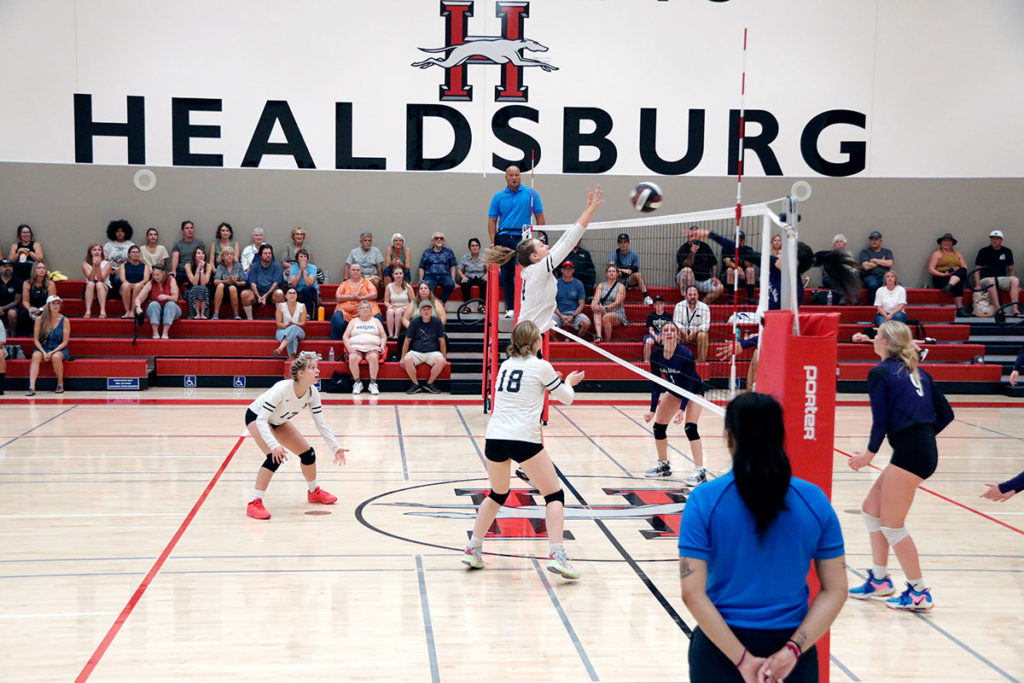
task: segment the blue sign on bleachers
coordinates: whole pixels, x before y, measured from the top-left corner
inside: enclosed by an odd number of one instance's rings
[[[233,388],[246,388],[246,376],[233,376]]]
[[[197,380],[196,376],[184,376],[184,387],[189,388],[197,388]]]
[[[140,390],[140,379],[136,377],[137,378],[107,378],[107,391],[132,390],[136,391]]]

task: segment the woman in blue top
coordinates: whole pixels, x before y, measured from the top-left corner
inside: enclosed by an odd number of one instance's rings
[[[683,600],[697,621],[689,649],[689,678],[692,683],[732,681],[818,681],[818,665],[814,644],[829,628],[845,602],[847,589],[843,540],[839,522],[825,494],[813,484],[791,476],[790,462],[783,448],[784,428],[781,406],[768,395],[747,392],[730,401],[725,414],[725,438],[734,463],[731,471],[693,490],[684,507],[679,539],[679,567]],[[809,590],[806,578],[812,559],[822,588],[808,606]]]
[[[56,384],[55,393],[63,393],[63,363],[69,359],[68,347],[70,336],[70,325],[67,317],[62,314],[62,299],[56,295],[52,295],[47,298],[45,307],[41,315],[35,321],[33,341],[35,347],[31,358],[29,386],[26,396],[34,396],[41,362],[51,362],[56,376]]]
[[[945,397],[933,384],[931,377],[918,367],[919,351],[906,324],[890,320],[879,327],[874,342],[874,350],[883,361],[869,372],[868,380],[873,422],[867,450],[852,457],[848,466],[857,471],[871,462],[887,433],[893,451],[890,461],[872,486],[862,504],[862,514],[869,532],[873,565],[864,584],[850,590],[851,597],[862,599],[892,595],[895,587],[886,570],[889,548],[892,548],[907,578],[907,588],[898,596],[885,601],[889,608],[922,612],[933,607],[932,595],[923,580],[917,549],[904,524],[918,486],[935,472],[937,464],[936,435],[953,420],[953,413]]]

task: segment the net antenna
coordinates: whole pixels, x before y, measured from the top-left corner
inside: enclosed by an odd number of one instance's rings
[[[789,194],[783,198],[783,211],[780,217],[783,224],[783,241],[781,259],[782,272],[780,300],[782,310],[790,310],[794,312],[794,335],[799,335],[798,291],[797,280],[800,276],[797,263],[797,249],[799,241],[799,203],[810,198],[813,190],[807,181],[797,181],[792,186]]]
[[[733,342],[730,357],[730,366],[729,385],[730,397],[735,396],[739,390],[736,369],[736,346],[740,341],[740,334],[738,310],[739,286],[740,275],[745,272],[739,257],[739,250],[742,214],[742,180],[745,142],[744,127],[745,73],[746,65],[748,28],[744,28],[743,35],[743,49],[739,121],[739,131],[737,169],[737,187],[734,240],[735,246],[734,254],[733,293],[732,337]]]

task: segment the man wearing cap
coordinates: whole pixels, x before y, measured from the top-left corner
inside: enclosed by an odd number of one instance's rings
[[[522,188],[520,168],[511,164],[506,170],[505,177],[507,187],[494,195],[491,201],[488,214],[488,232],[492,246],[503,246],[515,250],[521,240],[524,226],[532,225],[535,217],[537,225],[546,225],[541,197],[531,188]],[[511,318],[515,300],[515,274],[516,260],[512,259],[501,266],[499,280],[506,298],[506,317]]]
[[[0,326],[6,326],[9,336],[16,336],[18,313],[21,307],[22,289],[22,281],[13,275],[13,263],[8,259],[1,259],[0,264],[0,311],[4,317]]]
[[[618,269],[620,279],[625,287],[640,287],[644,298],[644,304],[649,305],[653,303],[639,269],[639,258],[636,252],[630,249],[630,241],[628,233],[620,233],[617,239],[618,248],[612,252],[609,258],[608,265],[614,265]]]
[[[699,239],[702,230],[697,226],[691,226],[688,231],[686,242],[681,245],[676,254],[677,265],[680,269],[677,275],[677,281],[682,291],[691,285],[697,286],[698,291],[706,294],[705,303],[710,303],[717,299],[724,291],[724,286],[716,276],[718,264],[714,252],[707,243]]]
[[[442,286],[441,301],[446,303],[455,286],[454,278],[457,261],[453,251],[445,246],[445,237],[443,233],[438,231],[432,235],[432,246],[423,252],[419,266],[419,280],[428,282],[432,292],[438,284]]]
[[[882,247],[882,234],[877,230],[871,232],[868,237],[869,246],[860,251],[858,260],[862,267],[861,278],[868,292],[868,301],[873,302],[877,290],[884,285],[885,274],[893,267],[894,259],[892,251]]]
[[[556,308],[553,314],[555,324],[561,327],[566,327],[579,334],[585,334],[590,329],[590,319],[582,312],[585,304],[586,296],[583,284],[574,277],[575,267],[572,261],[567,260],[562,263],[560,270],[561,275],[557,281]]]
[[[661,348],[662,343],[661,336],[661,331],[664,324],[673,321],[673,316],[665,311],[665,303],[664,298],[660,295],[655,295],[653,298],[654,311],[648,315],[646,320],[647,334],[643,337],[644,351],[644,362],[650,362],[652,350],[656,347]]]
[[[974,275],[976,289],[987,287],[987,293],[994,307],[998,309],[1000,305],[999,290],[1008,291],[1010,301],[1013,305],[1008,315],[1018,316],[1019,288],[1019,279],[1015,276],[1013,256],[1011,249],[1002,246],[1004,235],[1001,230],[992,230],[989,235],[990,245],[979,250],[976,257],[975,264],[980,269]]]
[[[410,322],[402,348],[401,364],[412,382],[406,394],[414,394],[425,390],[436,395],[440,390],[434,383],[446,365],[446,335],[444,326],[440,319],[433,316],[434,311],[432,302],[424,299],[420,305],[419,315]],[[424,386],[419,383],[416,367],[425,363],[431,364],[431,368],[427,384]]]
[[[731,290],[738,286],[737,280],[742,282],[746,291],[748,303],[754,301],[754,291],[757,282],[753,262],[757,258],[755,252],[745,245],[745,232],[739,230],[739,241],[738,246],[739,262],[742,267],[738,267],[734,259],[737,253],[722,249],[722,264],[726,272],[726,286]]]

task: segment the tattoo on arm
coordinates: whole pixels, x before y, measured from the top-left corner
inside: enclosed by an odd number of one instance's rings
[[[680,578],[684,579],[692,575],[694,571],[690,566],[687,558],[680,558],[679,566],[679,570]]]
[[[799,648],[803,651],[805,643],[807,639],[807,635],[802,630],[798,630],[791,639]]]

